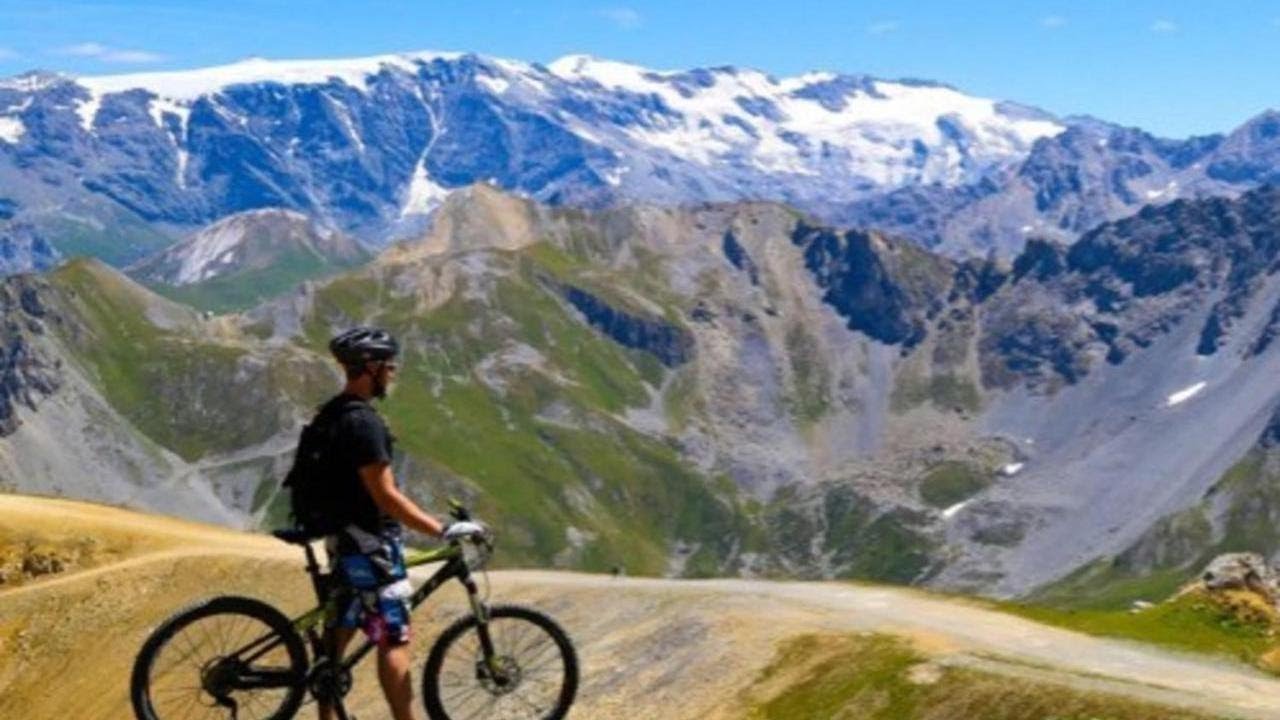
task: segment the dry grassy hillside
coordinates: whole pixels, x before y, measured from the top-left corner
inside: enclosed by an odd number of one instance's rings
[[[742,591],[751,584],[675,582],[527,572],[494,573],[493,599],[535,604],[560,619],[577,641],[584,669],[582,692],[571,718],[808,720],[818,718],[1040,719],[1044,717],[1117,720],[1203,718],[1219,699],[1190,697],[1023,663],[984,659],[960,637],[903,626],[869,628],[821,595],[849,593],[848,586],[760,584],[761,592]],[[241,593],[266,598],[291,613],[307,607],[309,591],[297,551],[269,538],[77,502],[0,495],[0,551],[7,580],[0,587],[0,718],[118,720],[130,718],[126,686],[133,655],[150,629],[167,615],[195,599],[212,594]],[[449,588],[421,619],[415,650],[421,663],[439,625],[461,609],[461,593]],[[361,718],[380,718],[384,713],[369,662],[357,682],[354,707]],[[23,573],[19,568],[35,555],[49,572]],[[1199,711],[1164,708],[1151,701],[1199,705]],[[1240,717],[1265,717],[1241,706]]]

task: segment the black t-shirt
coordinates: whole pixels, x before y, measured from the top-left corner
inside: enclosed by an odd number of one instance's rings
[[[329,402],[343,406],[331,436],[334,442],[333,457],[344,466],[342,475],[347,478],[347,496],[350,500],[349,520],[361,529],[376,535],[385,535],[390,532],[398,535],[401,531],[400,523],[379,510],[366,489],[358,471],[363,467],[377,463],[392,464],[394,449],[394,438],[382,418],[370,404],[357,396],[341,394]]]

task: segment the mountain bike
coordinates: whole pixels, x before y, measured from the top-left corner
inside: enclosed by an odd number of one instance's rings
[[[274,531],[274,537],[302,547],[319,606],[293,619],[263,601],[241,596],[219,596],[199,602],[168,618],[148,637],[135,660],[131,681],[131,699],[137,720],[286,720],[296,715],[308,692],[315,701],[332,707],[338,720],[355,720],[342,703],[352,686],[352,670],[375,646],[368,640],[345,657],[335,657],[333,635],[324,631],[332,607],[328,600],[333,579],[318,566],[309,536],[296,530]],[[454,539],[442,548],[409,553],[404,560],[409,568],[439,561],[445,564],[413,592],[409,604],[415,609],[448,580],[456,579],[465,587],[471,611],[447,627],[432,646],[424,667],[420,691],[430,720],[508,719],[515,720],[561,720],[573,702],[578,684],[578,664],[575,649],[567,634],[553,619],[534,609],[513,605],[488,606],[472,573],[482,571],[493,551],[492,535],[485,530]],[[451,514],[460,522],[470,522],[468,510],[455,502]]]

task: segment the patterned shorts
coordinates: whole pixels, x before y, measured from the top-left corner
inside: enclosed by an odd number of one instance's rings
[[[404,566],[402,545],[398,541],[388,540],[375,553],[332,555],[331,568],[335,582],[332,597],[334,602],[330,625],[346,628],[360,627],[372,642],[385,646],[403,645],[409,642],[411,635],[409,599],[413,591]]]

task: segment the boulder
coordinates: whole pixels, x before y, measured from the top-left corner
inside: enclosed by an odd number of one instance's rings
[[[1261,555],[1254,553],[1231,553],[1218,556],[1210,562],[1202,574],[1203,585],[1210,591],[1217,591],[1237,589],[1250,590],[1266,598],[1272,605],[1276,605],[1276,598],[1280,596],[1280,577]]]

